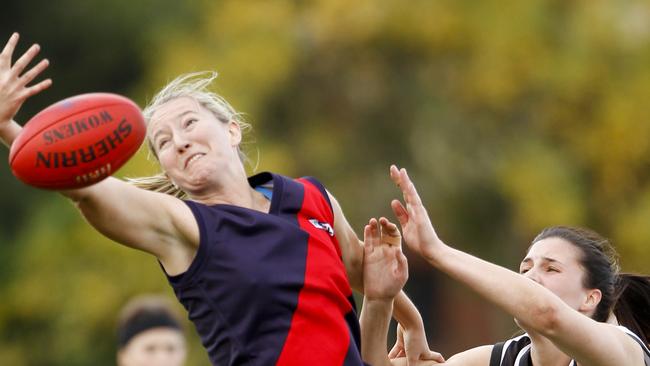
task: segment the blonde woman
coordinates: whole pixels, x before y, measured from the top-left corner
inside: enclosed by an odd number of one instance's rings
[[[186,308],[214,365],[305,365],[317,360],[322,365],[361,365],[359,330],[351,288],[362,290],[362,243],[347,222],[337,200],[314,178],[291,179],[272,172],[246,177],[240,146],[247,125],[225,100],[207,89],[216,73],[200,73],[179,76],[161,90],[144,110],[147,126],[147,141],[162,170],[158,176],[135,180],[133,185],[111,177],[87,188],[60,192],[74,202],[88,222],[103,235],[121,244],[153,255],[160,263],[178,299]],[[22,129],[12,119],[25,99],[51,85],[47,79],[31,87],[26,85],[48,66],[46,61],[23,73],[25,67],[36,55],[38,48],[32,47],[12,65],[11,58],[19,36],[14,33],[0,55],[0,138],[9,146]],[[428,348],[420,315],[402,291],[396,298],[394,316],[406,329],[406,354],[412,360],[436,357]]]

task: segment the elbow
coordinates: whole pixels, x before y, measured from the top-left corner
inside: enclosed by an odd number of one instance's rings
[[[523,329],[532,330],[546,337],[551,337],[555,334],[557,334],[561,326],[561,306],[553,301],[543,301],[530,308],[527,312],[529,314],[524,321],[524,319],[519,319],[519,320]]]

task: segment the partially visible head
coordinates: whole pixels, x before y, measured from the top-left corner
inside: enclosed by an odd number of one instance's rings
[[[538,282],[556,294],[572,307],[598,321],[606,321],[615,302],[615,288],[618,272],[618,261],[616,253],[608,240],[595,232],[587,229],[570,227],[557,226],[544,229],[534,240],[521,266],[521,272],[530,278]]]
[[[233,148],[240,161],[244,162],[248,160],[241,148],[241,142],[243,135],[252,128],[235,109],[222,97],[208,89],[217,76],[217,72],[195,72],[181,75],[169,83],[156,94],[143,111],[148,130],[147,140],[150,153],[162,165],[163,173],[153,177],[136,179],[132,180],[136,185],[146,189],[158,191],[183,198],[187,195],[171,180],[168,172],[169,168],[161,158],[161,152],[158,139],[154,135],[161,129],[161,125],[173,126],[171,121],[183,123],[180,114],[189,109],[196,113],[202,120],[207,120],[237,133],[239,137],[235,140]],[[183,143],[187,140],[173,140],[174,136],[171,136],[171,143]],[[211,130],[211,134],[217,130]],[[180,127],[177,131],[182,132]]]
[[[172,309],[171,304],[166,298],[158,296],[143,296],[130,301],[122,310],[119,317],[117,334],[118,342],[117,362],[118,366],[180,366],[184,365],[187,353],[184,333],[179,319]]]

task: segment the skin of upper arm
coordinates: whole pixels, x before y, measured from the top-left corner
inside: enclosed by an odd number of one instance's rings
[[[182,201],[172,196],[140,189],[118,179],[110,177],[88,188],[60,192],[73,201],[89,223],[103,235],[121,244],[156,255],[169,272],[178,272],[183,270],[188,258],[193,256],[199,242],[199,228],[188,206]]]
[[[334,215],[334,231],[338,241],[341,251],[348,278],[353,289],[363,292],[363,246],[358,237],[346,219],[340,206],[335,197],[328,192]]]

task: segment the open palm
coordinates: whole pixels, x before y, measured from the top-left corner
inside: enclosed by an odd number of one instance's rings
[[[406,243],[410,249],[415,251],[427,259],[433,258],[436,246],[440,241],[432,225],[427,212],[423,205],[414,185],[411,181],[405,169],[399,169],[393,164],[390,169],[390,174],[392,181],[401,189],[406,207],[399,200],[392,200],[391,206],[402,228],[402,232]]]
[[[402,240],[397,227],[386,219],[382,218],[378,221],[373,218],[369,222],[364,229],[364,263],[363,267],[364,275],[364,294],[369,299],[373,299],[392,300],[401,290],[405,284],[408,278],[408,267],[406,258],[401,251],[399,243]]]
[[[37,77],[49,64],[47,59],[42,60],[28,71],[24,72],[28,65],[38,53],[41,48],[37,45],[33,45],[21,56],[12,64],[13,53],[18,42],[19,36],[15,32],[10,38],[0,54],[0,125],[6,123],[10,122],[26,99],[42,91],[51,85],[51,79],[44,80],[32,86],[27,85]]]

